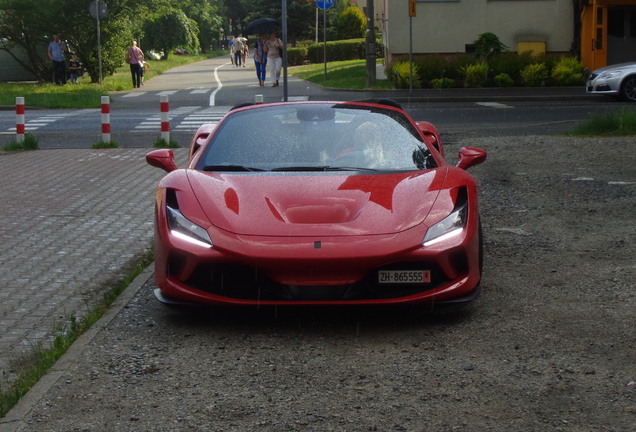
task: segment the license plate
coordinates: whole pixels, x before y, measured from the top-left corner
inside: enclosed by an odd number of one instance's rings
[[[378,282],[381,284],[385,283],[389,284],[404,283],[408,284],[413,283],[415,284],[420,283],[431,283],[431,278],[430,271],[426,270],[392,270],[388,271],[382,270],[378,272]]]

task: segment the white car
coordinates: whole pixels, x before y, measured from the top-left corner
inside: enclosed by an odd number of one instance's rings
[[[588,93],[609,95],[624,101],[632,102],[636,102],[636,62],[630,62],[626,63],[616,64],[595,70],[588,76],[586,84],[586,92]]]

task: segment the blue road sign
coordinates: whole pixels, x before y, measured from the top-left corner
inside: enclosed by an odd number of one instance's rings
[[[334,0],[316,0],[316,6],[321,9],[328,9],[332,7],[333,6]]]

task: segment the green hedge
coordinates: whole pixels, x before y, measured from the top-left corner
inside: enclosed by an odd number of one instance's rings
[[[366,58],[366,42],[364,38],[356,39],[334,41],[327,41],[326,46],[327,50],[327,61],[331,62],[336,61],[343,61],[363,59]],[[312,44],[307,47],[307,59],[308,63],[320,63],[324,62],[324,54],[325,44],[324,43]],[[376,40],[375,44],[376,54],[376,58],[382,58],[384,54],[384,48],[381,40]]]
[[[506,52],[494,56],[484,61],[470,55],[459,55],[448,59],[438,54],[416,57],[413,61],[417,74],[413,80],[421,84],[421,88],[450,87],[449,80],[455,81],[454,87],[503,86],[569,86],[582,85],[584,65],[577,59],[567,56],[547,55],[543,54],[537,56],[530,53],[521,54]],[[408,56],[404,55],[389,63],[385,69],[386,76],[394,81],[396,88],[400,88],[402,84],[395,79],[396,75],[394,70],[395,66],[408,61]]]

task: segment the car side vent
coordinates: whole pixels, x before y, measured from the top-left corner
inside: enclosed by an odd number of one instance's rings
[[[167,190],[166,188],[166,205],[170,207],[171,208],[178,210],[179,208],[178,202],[176,194],[176,190],[168,188]]]

